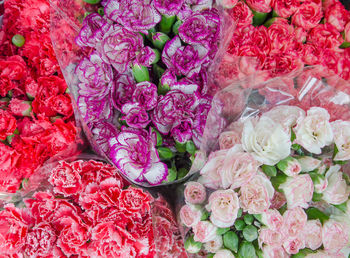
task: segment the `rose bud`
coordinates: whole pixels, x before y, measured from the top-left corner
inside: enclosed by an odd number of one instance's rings
[[[13,114],[17,116],[31,116],[32,108],[31,103],[33,102],[31,101],[27,101],[16,99],[15,98],[11,100],[9,105],[9,109],[11,112]]]
[[[193,205],[187,204],[180,209],[180,219],[181,221],[185,226],[190,228],[191,227],[195,226],[201,219],[202,215],[202,211],[197,207]]]
[[[304,172],[309,172],[314,170],[318,168],[321,164],[321,160],[319,160],[315,158],[308,156],[303,156],[301,157],[297,157],[297,159],[299,163],[301,166],[301,171]]]
[[[152,42],[155,47],[161,50],[163,50],[163,49],[165,45],[170,39],[167,35],[161,32],[158,32],[153,35],[152,36]]]
[[[134,64],[134,66],[132,68],[133,75],[136,81],[139,83],[139,82],[148,81],[150,80],[149,72],[147,67],[138,64]]]
[[[222,236],[218,235],[217,235],[215,239],[211,241],[207,242],[204,244],[204,248],[207,252],[211,253],[215,253],[221,249],[223,245],[223,241]]]
[[[288,157],[278,162],[277,166],[282,172],[288,176],[295,176],[301,172],[301,166],[297,159],[296,159],[292,157]]]
[[[188,253],[198,253],[202,247],[202,243],[194,241],[194,240],[193,236],[191,236],[185,241],[184,246],[185,248]]]

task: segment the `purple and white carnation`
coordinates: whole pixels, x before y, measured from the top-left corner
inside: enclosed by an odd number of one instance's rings
[[[205,46],[210,50],[217,42],[219,37],[220,31],[220,18],[218,12],[214,9],[210,10],[207,10],[190,16],[185,19],[183,24],[179,28],[179,36],[185,43],[190,44],[199,44]]]
[[[151,47],[147,46],[143,48],[142,48],[138,54],[137,53],[136,59],[136,63],[140,65],[147,66],[145,67],[150,67],[152,63],[156,60],[157,57],[154,51]]]
[[[113,107],[112,101],[110,96],[106,96],[106,97],[102,99],[90,97],[88,96],[79,96],[77,100],[77,104],[80,112],[85,122],[90,123],[105,119],[107,120],[111,118],[114,112]]]
[[[179,90],[187,94],[190,94],[195,92],[199,89],[198,85],[187,78],[183,78],[178,81],[176,75],[176,73],[174,69],[167,69],[162,76],[160,80],[162,85],[167,85],[169,86],[171,90]]]
[[[136,84],[131,74],[119,74],[113,83],[112,98],[114,107],[118,110],[121,110],[122,107],[125,103],[130,102],[130,99],[134,92],[135,88],[135,84]]]
[[[177,14],[181,8],[184,3],[184,0],[154,0],[153,2],[154,6],[161,14],[169,16],[173,16]]]
[[[109,153],[110,149],[109,143],[109,139],[115,137],[119,134],[119,130],[118,130],[116,125],[110,123],[105,121],[100,121],[93,123],[90,126],[90,130],[91,128],[92,135],[97,145],[97,146],[92,145],[96,152],[97,152],[102,155],[107,154]]]
[[[77,35],[76,41],[77,45],[84,47],[86,46],[89,47],[95,47],[97,43],[99,43],[103,38],[105,33],[110,29],[111,25],[112,24],[109,24],[107,20],[106,20],[98,14],[96,13],[90,13],[83,21],[82,27],[81,29],[78,36]]]
[[[75,72],[78,78],[82,82],[79,85],[78,93],[83,96],[88,96],[101,99],[106,97],[110,93],[112,88],[113,72],[112,67],[108,64],[104,62],[99,54],[95,51],[90,54],[89,58],[85,58],[81,60],[78,66],[76,67]]]
[[[120,74],[126,71],[129,65],[133,63],[136,58],[137,53],[139,53],[143,47],[143,40],[142,36],[138,33],[132,32],[116,24],[114,24],[104,36],[101,42],[97,47],[98,52],[100,53],[102,58],[106,63],[111,64]]]
[[[209,96],[202,96],[202,97],[199,102],[193,113],[194,113],[193,124],[193,134],[192,139],[197,148],[199,148],[201,143],[208,115],[211,108],[211,102],[212,98]],[[216,131],[220,132],[223,129],[224,125],[224,120],[222,120],[218,119],[218,124],[217,122],[218,130]]]
[[[180,38],[176,35],[171,41],[167,42],[164,48],[162,55],[162,59],[165,65],[170,69],[175,69],[176,73],[180,75],[183,75],[191,77],[193,75],[200,72],[202,65],[209,62],[208,53],[208,49],[201,45],[193,45],[182,46]]]
[[[122,113],[126,115],[125,116],[121,118],[121,119],[126,121],[127,125],[134,128],[140,128],[138,129],[145,128],[150,122],[150,120],[147,112],[143,106],[138,103],[127,103],[122,106]]]
[[[161,16],[154,7],[151,0],[109,0],[106,4],[104,9],[106,17],[111,20],[120,24],[130,31],[147,33],[147,30],[154,28],[156,24],[160,22]]]
[[[132,101],[140,104],[145,110],[149,111],[153,109],[157,104],[158,93],[157,92],[157,87],[155,84],[145,81],[147,82],[141,82],[137,84],[136,84],[134,92],[132,96]]]
[[[153,123],[159,132],[166,135],[176,126],[178,122],[188,118],[193,118],[193,111],[198,104],[198,98],[197,94],[187,94],[178,90],[171,90],[164,96],[159,96],[157,105],[151,114],[151,119]]]
[[[171,130],[171,135],[177,142],[184,143],[190,140],[191,140],[192,136],[193,132],[192,134],[193,129],[192,128],[192,123],[193,125],[192,119],[188,118],[181,121],[176,122]]]
[[[126,128],[124,127],[119,135],[109,140],[110,148],[110,157],[116,166],[130,179],[137,182],[143,182],[145,181],[152,185],[156,185],[159,184],[167,177],[168,171],[167,165],[160,161],[157,151],[154,146],[154,144],[148,132],[144,130],[137,130],[130,128]]]

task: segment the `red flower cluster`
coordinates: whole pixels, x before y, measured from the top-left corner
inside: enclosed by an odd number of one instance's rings
[[[219,76],[232,79],[254,74],[256,81],[260,82],[270,78],[288,74],[301,69],[305,66],[322,65],[329,74],[337,74],[346,80],[350,80],[350,48],[346,48],[350,43],[350,12],[346,10],[342,4],[336,0],[308,0],[304,1],[294,0],[251,0],[247,1],[240,1],[231,9],[226,10],[237,25],[233,35],[225,57],[221,64]],[[229,69],[232,63],[237,64],[234,68]],[[258,8],[265,6],[263,10]],[[263,23],[264,25],[256,26]]]
[[[22,179],[30,177],[39,166],[46,160],[70,147],[73,152],[76,148],[77,129],[75,125],[70,97],[66,92],[67,86],[60,71],[50,39],[50,11],[49,0],[4,0],[4,13],[2,30],[0,32],[0,157],[0,192],[14,192],[19,189]],[[22,47],[15,46],[12,42],[12,37],[17,34],[24,36],[25,42]]]
[[[119,176],[119,171],[110,165],[91,160],[87,161],[78,160],[70,163],[62,161],[51,171],[49,181],[53,188],[53,192],[37,192],[30,198],[24,200],[26,208],[16,208],[12,205],[5,206],[5,210],[0,212],[0,254],[7,255],[22,253],[31,257],[68,257],[76,255],[80,257],[154,257],[156,253],[163,257],[186,257],[181,236],[174,217],[167,203],[161,198],[154,200],[150,194],[139,188],[131,186]]]

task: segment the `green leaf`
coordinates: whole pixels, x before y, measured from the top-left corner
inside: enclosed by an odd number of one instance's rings
[[[82,0],[85,2],[89,4],[96,4],[100,3],[101,0]]]
[[[271,178],[270,180],[275,189],[279,189],[279,186],[284,183],[285,183],[288,177],[285,174],[279,173],[278,172],[277,176]]]
[[[195,143],[194,145],[193,141],[190,141],[186,142],[186,151],[191,154],[194,155],[197,149],[196,148]]]
[[[166,182],[170,182],[175,181],[177,177],[177,173],[176,168],[172,168],[168,169],[168,175],[166,179]]]
[[[207,220],[209,216],[209,215],[208,211],[204,210],[203,212],[200,220],[203,221]]]
[[[191,236],[185,241],[184,246],[187,252],[192,253],[198,253],[202,247],[202,243],[198,242],[195,241],[193,237],[194,236]]]
[[[224,234],[223,239],[224,246],[230,250],[237,253],[239,244],[239,239],[236,233],[232,231],[228,231],[228,232]]]
[[[291,129],[291,142],[292,142],[296,139],[296,135],[293,129]]]
[[[242,208],[241,207],[238,211],[237,218],[240,218],[241,217],[243,212]]]
[[[252,242],[258,238],[258,232],[257,228],[252,225],[247,225],[243,230],[243,236],[248,242]]]
[[[292,146],[291,146],[293,150],[295,150],[296,151],[301,149],[301,145],[297,144],[292,144]]]
[[[322,224],[328,220],[329,218],[330,217],[318,209],[314,207],[313,207],[306,209],[306,213],[307,215],[309,220],[318,219],[320,220]]]
[[[182,153],[186,152],[186,144],[184,143],[182,143],[175,141],[175,148],[176,148],[178,152]]]
[[[164,160],[168,160],[174,157],[174,153],[168,148],[164,147],[159,147],[157,148],[160,159]]]
[[[335,207],[345,213],[346,213],[347,209],[347,201],[343,203],[338,205],[332,205]]]
[[[175,22],[172,28],[173,33],[176,35],[178,35],[179,31],[178,30],[181,25],[182,25],[182,21],[180,20],[179,20]]]
[[[217,233],[218,235],[222,235],[226,233],[226,232],[230,230],[229,226],[228,228],[219,228],[217,229]]]
[[[247,224],[243,221],[245,220],[238,219],[240,220],[236,220],[234,224],[234,225],[236,229],[236,230],[240,231],[243,230],[246,225]]]
[[[254,245],[252,243],[245,241],[241,244],[241,245],[238,252],[239,258],[255,258],[256,256]]]
[[[246,214],[244,217],[244,221],[247,225],[251,225],[252,224],[254,220],[254,216],[250,214]]]
[[[267,176],[271,177],[275,177],[277,174],[277,170],[275,166],[272,166],[266,165],[265,164],[261,166],[262,170]]]
[[[180,168],[178,171],[178,179],[184,178],[187,174],[188,172],[189,171],[185,168]]]
[[[264,23],[267,17],[268,13],[265,13],[257,12],[253,10],[252,11],[254,15],[253,20],[253,25],[255,26],[260,25]]]
[[[313,202],[317,202],[322,200],[323,194],[322,193],[318,193],[314,192],[313,195],[312,200]]]
[[[314,252],[310,249],[307,248],[300,250],[299,251],[297,254],[292,255],[292,258],[303,258],[307,256],[307,255],[312,253]]]

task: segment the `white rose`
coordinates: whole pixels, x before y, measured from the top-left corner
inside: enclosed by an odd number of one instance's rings
[[[306,149],[309,152],[317,154],[321,154],[321,148],[331,144],[333,140],[333,133],[330,122],[329,123],[330,116],[327,110],[322,108],[316,107],[312,107],[307,111],[307,115],[297,126],[295,130],[296,138],[296,142]]]
[[[287,200],[288,209],[292,209],[296,207],[308,208],[308,204],[312,199],[314,189],[313,182],[311,178],[308,174],[303,174],[293,177],[288,177],[285,183],[281,184],[279,188],[283,190],[284,193]]]
[[[337,120],[337,121],[331,123],[331,125],[334,135],[334,141],[337,147],[338,151],[339,152],[335,155],[334,160],[338,160],[342,161],[350,159],[350,122],[346,121]]]
[[[307,220],[305,227],[304,226],[303,236],[305,240],[305,245],[306,247],[311,249],[314,250],[318,249],[322,244],[322,225],[320,221],[318,220],[309,220],[308,222]]]
[[[284,105],[280,105],[275,107],[269,111],[263,114],[263,116],[266,116],[270,118],[275,122],[281,124],[284,130],[289,134],[292,127],[293,127],[297,124],[302,120],[304,119],[305,115],[305,111],[299,107],[293,106]]]
[[[257,123],[253,123],[253,119],[249,119],[245,121],[242,135],[242,143],[244,150],[251,153],[255,158],[255,159],[264,164],[270,165],[274,165],[283,159],[290,155],[290,150],[291,146],[290,135],[287,134],[279,123],[274,122],[270,117],[262,116]]]
[[[308,156],[303,156],[298,158],[299,164],[300,162],[302,172],[309,172],[314,170],[318,168],[321,164],[321,160]]]
[[[343,173],[338,169],[342,168],[338,165],[335,165],[330,167],[326,174],[326,178],[328,182],[327,188],[324,190],[322,199],[331,204],[336,204],[334,205],[340,204],[344,202],[348,199],[350,193],[350,189],[346,182],[343,178]]]
[[[220,250],[223,245],[223,240],[221,235],[217,235],[216,238],[210,241],[205,243],[204,246],[205,250],[210,253],[215,253]]]

